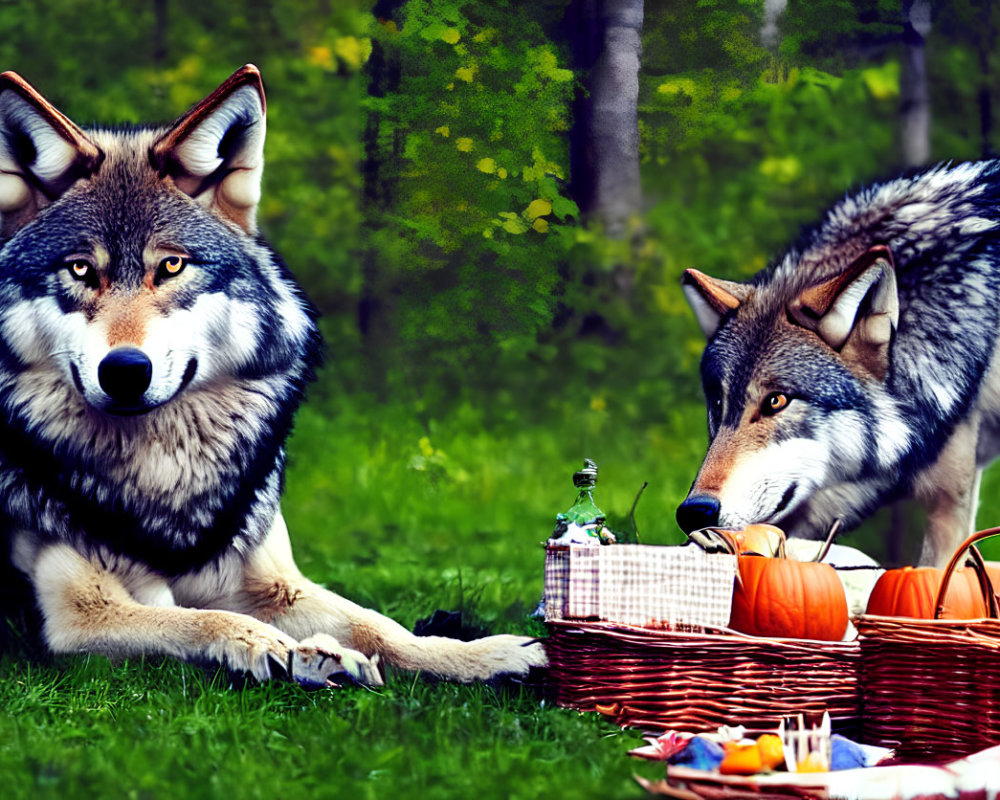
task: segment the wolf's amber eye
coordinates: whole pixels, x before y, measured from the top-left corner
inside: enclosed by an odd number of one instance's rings
[[[185,257],[174,255],[162,259],[158,266],[156,277],[157,283],[164,280],[175,276],[182,272],[188,261]]]
[[[768,395],[764,400],[761,406],[761,413],[765,416],[773,416],[785,408],[789,404],[790,400],[785,393],[775,392]]]
[[[67,262],[67,268],[72,277],[91,286],[96,280],[96,273],[92,264],[88,260],[78,258]]]

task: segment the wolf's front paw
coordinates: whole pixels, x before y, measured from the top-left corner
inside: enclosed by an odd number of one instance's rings
[[[539,668],[549,666],[545,650],[541,642],[530,637],[510,635],[494,635],[467,643],[474,654],[474,663],[470,664],[471,672],[464,680],[479,680],[501,675],[526,675],[533,666]]]
[[[264,623],[225,612],[214,612],[208,611],[200,618],[205,629],[210,635],[206,653],[194,652],[189,656],[197,657],[205,655],[234,671],[252,674],[259,682],[272,678],[272,666],[276,664],[284,667],[288,662],[288,655],[297,644],[295,640],[277,629]]]
[[[343,647],[333,637],[320,633],[303,640],[293,651],[290,665],[292,677],[301,684],[309,686],[338,685],[346,679],[370,686],[382,686],[384,682],[378,667],[379,658],[377,654],[370,659],[360,652]]]

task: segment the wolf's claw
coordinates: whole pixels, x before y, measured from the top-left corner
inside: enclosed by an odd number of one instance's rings
[[[378,655],[374,656],[370,659],[361,653],[341,646],[331,637],[319,633],[302,642],[291,654],[290,663],[290,676],[301,684],[307,686],[336,686],[350,682],[371,686],[382,686],[384,682],[378,668]]]

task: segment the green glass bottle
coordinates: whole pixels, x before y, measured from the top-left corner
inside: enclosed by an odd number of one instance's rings
[[[596,463],[589,459],[585,459],[583,468],[573,475],[573,484],[579,491],[576,501],[568,511],[557,515],[555,528],[552,537],[566,542],[584,543],[589,540],[605,544],[615,542],[614,535],[605,526],[605,514],[594,502],[592,493],[596,485],[598,469]]]

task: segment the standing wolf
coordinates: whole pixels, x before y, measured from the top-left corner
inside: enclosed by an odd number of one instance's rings
[[[379,683],[378,659],[465,682],[544,664],[542,645],[509,635],[468,642],[412,635],[398,624],[307,581],[296,568],[279,506],[285,439],[318,355],[319,339],[313,312],[282,262],[257,235],[255,214],[260,192],[265,124],[263,87],[256,67],[246,65],[170,127],[81,130],[14,73],[0,74],[0,522],[12,563],[30,582],[43,619],[43,639],[54,652],[100,652],[115,656],[158,654],[212,661],[267,679],[274,662],[303,683],[323,684],[338,672],[367,683]]]
[[[1000,371],[996,357],[1000,314],[1000,162],[991,161],[944,166],[868,188],[840,202],[777,263],[745,284],[714,279],[688,269],[682,286],[709,341],[700,367],[708,408],[710,448],[677,520],[685,530],[760,522],[778,523],[794,536],[817,537],[838,517],[852,526],[887,501],[912,495],[926,507],[929,516],[920,560],[928,565],[943,562],[973,526],[981,469],[1000,453]]]

